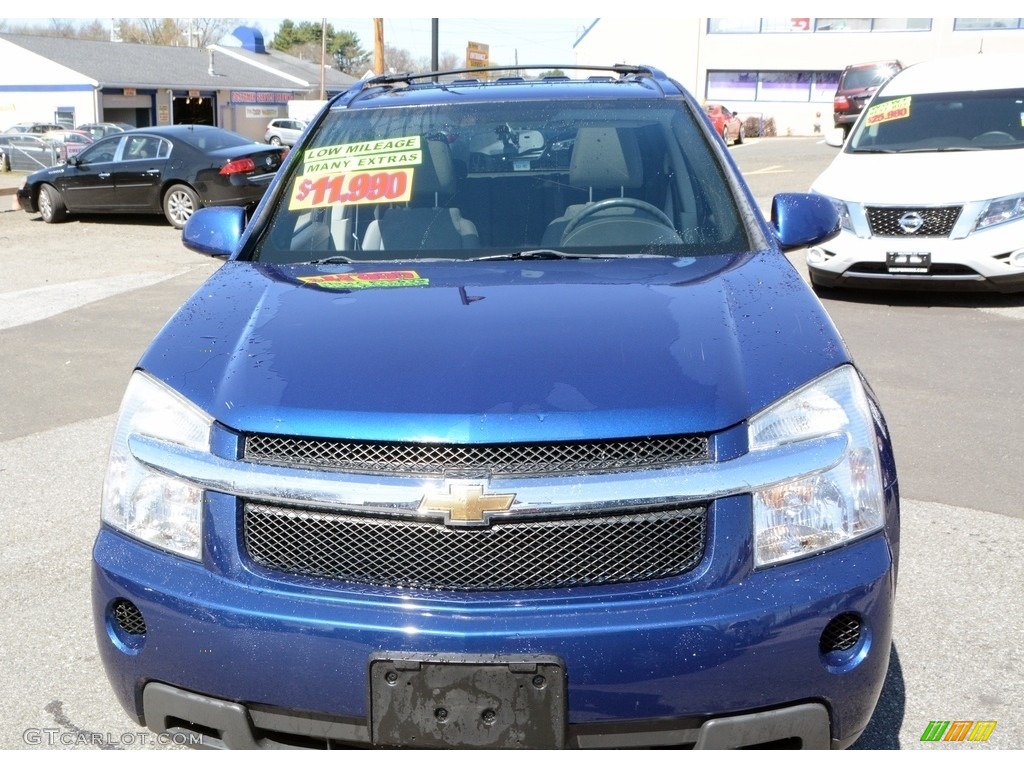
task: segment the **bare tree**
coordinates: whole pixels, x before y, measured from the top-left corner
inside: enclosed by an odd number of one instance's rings
[[[238,24],[238,20],[222,18],[197,18],[183,19],[161,18],[122,18],[115,21],[117,37],[124,42],[160,45],[202,47],[215,43]]]
[[[416,72],[420,72],[429,71],[429,60],[423,58],[415,59],[407,49],[397,48],[385,44],[384,49],[384,65],[387,72],[395,73]]]
[[[101,40],[109,39],[108,29],[98,19],[83,23],[81,20],[52,18],[47,25],[40,25],[24,24],[12,25],[6,20],[0,20],[0,31],[15,34],[25,34],[38,36]]]

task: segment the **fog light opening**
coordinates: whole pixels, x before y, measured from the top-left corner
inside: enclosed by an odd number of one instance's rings
[[[122,598],[113,601],[108,608],[107,617],[107,625],[108,633],[115,646],[125,653],[133,655],[138,653],[145,641],[147,630],[147,626],[140,609],[132,601]]]
[[[870,648],[870,631],[862,617],[855,613],[847,612],[838,615],[828,622],[819,639],[819,651],[823,663],[827,670],[834,673],[842,673],[847,672],[858,666],[867,655]]]
[[[1009,265],[1016,268],[1024,268],[1024,248],[1011,253],[1009,257]]]
[[[818,247],[813,247],[807,251],[807,263],[813,265],[822,264],[828,261],[833,254],[831,254]]]

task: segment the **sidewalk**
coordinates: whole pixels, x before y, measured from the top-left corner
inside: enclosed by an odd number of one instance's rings
[[[17,191],[25,183],[25,175],[14,172],[0,173],[0,212],[7,212],[21,209],[17,201]]]

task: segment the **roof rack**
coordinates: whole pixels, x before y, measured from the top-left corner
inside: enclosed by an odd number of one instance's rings
[[[569,70],[575,71],[604,72],[615,73],[621,78],[631,76],[643,75],[657,77],[661,74],[656,69],[646,66],[619,64],[610,66],[594,65],[552,65],[523,65],[478,67],[416,73],[411,72],[386,74],[367,77],[352,87],[358,90],[372,87],[402,83],[411,85],[416,81],[430,80],[435,81],[442,77],[450,77],[454,75],[468,75],[472,77],[457,79],[455,83],[479,83],[479,74],[499,72],[503,73],[520,72],[524,70],[564,71]],[[525,82],[524,78],[518,74],[499,77],[495,82]],[[567,80],[567,76],[547,76],[542,80]],[[454,83],[445,81],[450,85]]]

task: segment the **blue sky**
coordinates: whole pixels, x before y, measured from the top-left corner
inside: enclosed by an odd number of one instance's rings
[[[572,44],[594,20],[594,16],[586,18],[558,18],[538,19],[504,18],[438,18],[439,53],[449,52],[462,57],[468,41],[488,44],[492,62],[503,64],[550,64],[573,63]],[[386,45],[407,50],[416,58],[429,59],[431,50],[431,20],[426,18],[387,17],[384,24],[384,40]],[[348,30],[357,34],[364,49],[372,52],[374,39],[372,18],[326,18],[336,30]],[[246,19],[249,24],[260,27],[268,37],[278,29],[282,19]],[[321,21],[311,17],[291,17],[293,21]]]
[[[782,16],[842,16],[852,12],[859,16],[931,16],[937,12],[952,15],[963,8],[940,10],[933,0],[860,0],[855,9],[833,0],[819,0],[814,3],[786,0],[778,7],[769,8],[751,0],[735,0],[727,6],[702,0],[671,4],[669,12],[650,3],[631,5],[603,0],[589,0],[585,3],[554,3],[549,0],[516,0],[510,3],[457,0],[448,0],[432,12],[445,14],[439,18],[439,52],[463,56],[467,41],[489,44],[492,62],[503,64],[547,64],[574,63],[573,43],[598,16],[602,27],[614,27],[616,17],[641,15],[656,24],[658,19],[714,15],[749,17],[767,13]],[[423,16],[424,3],[405,0],[390,0],[386,3],[367,4],[367,9],[385,15],[385,44],[410,51],[414,58],[430,59],[430,19]],[[296,6],[303,15],[288,17],[295,21],[318,21],[325,17],[336,28],[356,32],[365,50],[373,49],[373,25],[371,17],[333,18],[340,6],[350,11],[354,6],[326,0],[307,0]],[[68,0],[50,0],[43,6],[56,18],[84,17],[83,8],[88,10],[88,18],[137,17],[140,5],[136,2],[102,0],[86,5]],[[284,18],[251,18],[255,4],[250,0],[220,0],[215,6],[217,15],[238,19],[262,29],[269,38]],[[970,10],[979,16],[1023,16],[1019,0],[975,0]],[[209,0],[179,0],[170,8],[177,17],[206,17],[212,8]],[[37,11],[37,7],[23,4],[0,10],[0,21],[19,19]],[[267,4],[260,8],[276,9],[281,6]],[[32,19],[43,24],[47,19]]]

